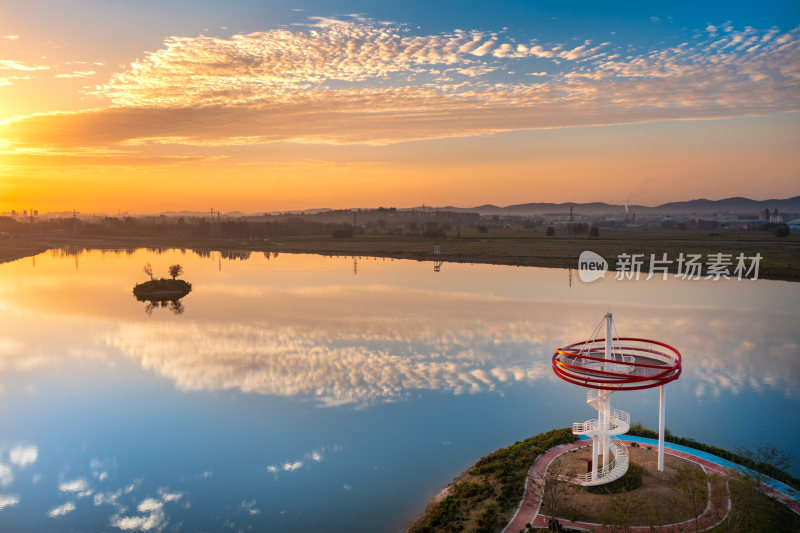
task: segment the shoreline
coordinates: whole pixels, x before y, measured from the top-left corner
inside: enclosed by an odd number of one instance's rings
[[[713,498],[709,495],[708,505],[697,519],[705,523],[704,529],[714,529],[727,519],[732,510],[728,482],[731,476],[746,475],[760,480],[759,491],[787,509],[791,514],[800,515],[800,491],[793,487],[764,474],[755,475],[749,468],[701,449],[665,441],[665,451],[668,456],[699,465],[707,475],[721,477],[708,479],[713,485],[722,482],[727,498]],[[560,516],[547,516],[542,509],[542,489],[539,485],[550,465],[558,458],[567,453],[589,446],[592,440],[581,437],[569,443],[560,443],[539,452],[531,464],[525,477],[523,494],[512,515],[496,530],[509,533],[546,530],[549,518],[556,518],[564,527],[575,527],[582,531],[606,531],[607,526],[594,521],[576,520]],[[482,458],[450,482],[437,494],[430,498],[424,510],[408,528],[406,532],[446,530],[453,523],[444,523],[441,519],[443,515],[452,520],[458,520],[458,513],[442,513],[439,508],[445,499],[457,498],[463,499],[464,490],[455,487],[486,458]],[[658,442],[651,438],[627,434],[619,437],[630,445],[634,443],[640,447],[657,448]],[[673,523],[667,523],[660,526],[671,530],[682,530],[681,526],[690,525],[694,517]],[[653,524],[628,525],[630,531],[645,533],[652,530]],[[712,513],[714,499],[727,501],[722,513]],[[730,454],[728,450],[698,443],[699,447],[714,448]],[[502,448],[491,453],[488,457],[507,450]],[[527,442],[546,434],[540,434],[525,440]],[[452,508],[454,502],[450,502],[445,508]],[[790,477],[785,471],[779,472]]]
[[[419,237],[402,237],[382,235],[362,235],[347,239],[336,239],[325,236],[286,237],[268,240],[159,238],[133,237],[26,237],[0,241],[0,263],[29,257],[51,249],[77,248],[96,249],[172,248],[211,251],[269,252],[402,259],[448,263],[466,263],[529,267],[576,269],[580,252],[588,249],[599,254],[609,262],[607,277],[614,274],[614,261],[620,253],[655,254],[657,258],[666,253],[669,259],[677,258],[680,253],[708,255],[722,253],[753,255],[760,252],[762,258],[757,278],[795,282],[800,281],[800,238],[793,237],[780,241],[762,236],[733,234],[722,239],[682,232],[639,234],[621,232],[608,238],[592,239],[586,237],[566,238],[549,238],[539,234],[470,235],[459,238],[432,239]],[[433,242],[440,242],[441,254],[434,253]],[[647,276],[647,262],[641,270],[642,279]],[[669,268],[670,274],[678,271],[674,261]],[[735,268],[735,258],[730,273]]]

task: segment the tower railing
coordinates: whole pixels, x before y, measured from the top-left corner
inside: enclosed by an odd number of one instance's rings
[[[616,435],[626,433],[630,427],[630,414],[619,409],[610,409],[609,426],[607,429],[600,428],[598,419],[591,419],[584,422],[579,422],[573,423],[573,434],[599,434],[601,435],[612,434]]]
[[[614,457],[605,467],[588,473],[576,476],[576,478],[583,486],[590,486],[608,483],[620,478],[627,472],[629,461],[629,453],[626,445],[617,436],[611,436],[609,442],[609,448]]]

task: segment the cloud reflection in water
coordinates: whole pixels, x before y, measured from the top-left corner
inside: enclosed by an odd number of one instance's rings
[[[582,339],[593,329],[600,312],[591,305],[584,309],[562,303],[507,299],[429,291],[408,291],[383,287],[368,287],[338,291],[329,288],[318,294],[290,293],[273,294],[268,309],[259,306],[259,300],[239,294],[225,308],[247,308],[250,318],[233,316],[227,322],[216,317],[190,322],[127,322],[106,339],[110,345],[141,361],[142,366],[172,380],[180,390],[238,390],[242,392],[308,398],[323,406],[351,404],[357,406],[402,399],[414,390],[440,390],[458,394],[494,391],[509,383],[551,379],[550,358],[554,346]],[[798,396],[798,344],[786,330],[786,315],[726,309],[629,305],[615,308],[621,335],[652,337],[675,344],[684,353],[685,377],[696,381],[696,394],[779,388],[788,396]]]

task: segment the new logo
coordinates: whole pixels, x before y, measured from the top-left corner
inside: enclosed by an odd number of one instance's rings
[[[603,257],[591,251],[584,251],[579,255],[578,268],[578,273],[581,281],[588,283],[592,282],[600,278],[604,278],[608,268],[608,263]]]

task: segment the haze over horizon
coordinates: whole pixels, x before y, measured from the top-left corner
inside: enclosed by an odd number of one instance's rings
[[[0,211],[16,210],[153,213],[170,210],[260,212],[367,206],[503,206],[529,202],[596,202],[654,205],[697,198],[788,198],[797,195],[800,129],[800,6],[789,1],[630,4],[600,5],[591,2],[488,5],[476,2],[380,4],[358,0],[330,2],[248,1],[222,6],[210,1],[112,3],[86,0],[70,6],[56,0],[31,3],[8,0],[0,24]]]
[[[606,204],[610,207],[618,210],[630,208],[639,208],[652,209],[671,204],[690,204],[694,202],[716,202],[739,199],[752,202],[785,202],[797,200],[796,204],[800,205],[800,195],[786,198],[763,198],[757,199],[742,197],[734,197],[714,199],[702,198],[697,198],[681,200],[654,205],[630,203],[626,206],[624,202],[619,204],[607,202],[558,202],[536,201],[530,202],[524,201],[513,204],[503,205],[498,205],[485,202],[474,205],[455,205],[451,203],[446,205],[432,205],[428,204],[408,205],[376,205],[370,206],[360,205],[337,208],[332,208],[325,206],[311,206],[299,209],[275,210],[245,210],[241,209],[219,210],[214,208],[206,209],[193,209],[169,208],[158,211],[128,211],[105,209],[86,212],[65,209],[49,211],[37,211],[39,216],[66,214],[76,214],[84,216],[112,216],[116,215],[151,216],[166,214],[188,214],[207,215],[211,212],[222,215],[236,214],[241,215],[254,215],[284,213],[308,213],[339,210],[375,210],[384,208],[401,210],[426,209],[444,210],[451,208],[458,210],[465,210],[494,207],[504,209],[511,207],[534,205],[569,205],[574,204],[578,206],[596,204]],[[17,216],[21,215],[23,211],[28,212],[34,208],[15,210]],[[0,211],[0,214],[7,214],[11,211]]]

